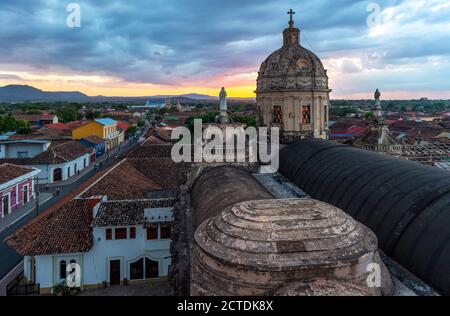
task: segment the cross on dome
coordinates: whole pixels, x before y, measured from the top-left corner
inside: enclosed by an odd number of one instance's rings
[[[287,14],[291,16],[290,17],[289,26],[292,27],[293,27],[294,23],[293,16],[294,15],[297,13],[292,10],[294,9],[290,9],[287,13]]]

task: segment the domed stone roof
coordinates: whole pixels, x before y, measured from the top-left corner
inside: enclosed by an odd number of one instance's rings
[[[286,199],[284,200],[264,200],[243,202],[226,209],[222,214],[204,222],[196,230],[193,257],[193,291],[197,294],[211,292],[218,295],[262,295],[278,293],[282,287],[286,287],[286,292],[291,293],[293,288],[302,288],[301,284],[311,284],[318,280],[330,281],[327,291],[334,289],[345,288],[345,282],[349,282],[348,293],[366,295],[380,295],[379,289],[369,289],[365,284],[367,276],[367,264],[375,262],[380,264],[376,237],[371,231],[342,211],[328,204],[310,199]],[[319,293],[321,287],[314,286],[313,292]]]
[[[268,92],[289,90],[302,91],[300,90],[309,91],[328,91],[328,79],[326,71],[321,61],[314,53],[300,45],[300,30],[294,27],[291,21],[289,28],[285,29],[283,34],[284,40],[283,47],[271,54],[261,65],[257,82],[257,92]]]

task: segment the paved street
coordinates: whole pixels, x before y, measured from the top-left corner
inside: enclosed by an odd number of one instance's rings
[[[68,195],[75,192],[78,187],[86,181],[97,174],[120,160],[127,153],[136,146],[139,144],[136,138],[121,145],[120,150],[118,148],[110,152],[109,157],[105,154],[105,157],[95,163],[97,164],[101,161],[101,165],[97,168],[92,167],[88,168],[73,179],[61,182],[56,185],[49,186],[48,190],[41,188],[42,192],[53,194],[55,196],[39,206],[39,214],[50,208]],[[32,211],[18,220],[13,224],[0,231],[0,280],[23,259],[22,257],[5,243],[3,240],[30,221],[36,216],[36,212]],[[59,189],[59,195],[55,194],[57,189]]]
[[[167,280],[149,280],[143,283],[125,286],[111,286],[104,289],[93,289],[85,290],[79,293],[79,296],[170,296],[174,294],[172,288]]]
[[[33,199],[27,204],[16,210],[12,213],[7,215],[2,219],[0,221],[0,232],[1,232],[9,227],[8,226],[12,225],[17,221],[31,212],[35,211],[36,205],[36,199]],[[54,197],[53,196],[53,195],[49,193],[41,193],[40,195],[39,202],[39,206],[43,205],[45,203]]]

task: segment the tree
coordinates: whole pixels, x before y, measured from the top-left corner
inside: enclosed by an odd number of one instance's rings
[[[85,117],[86,119],[90,120],[94,120],[95,118],[99,118],[101,116],[101,112],[99,111],[94,111],[90,110],[86,112]]]
[[[194,120],[197,119],[201,119],[202,121],[202,123],[211,123],[215,121],[215,117],[219,114],[216,112],[210,112],[208,113],[200,116],[196,116],[188,118],[186,122],[187,127],[193,132],[194,130]]]
[[[130,126],[127,131],[127,134],[130,136],[132,136],[136,134],[138,130],[138,127],[134,126]]]
[[[373,112],[368,112],[364,115],[365,119],[369,120],[372,119],[373,119],[374,115]]]
[[[344,117],[348,114],[350,113],[355,114],[357,113],[357,107],[331,107],[330,110],[330,115],[336,115],[334,116]]]
[[[79,112],[78,105],[76,104],[71,104],[58,109],[56,112],[60,121],[64,123],[80,120],[82,116]]]
[[[20,134],[26,134],[31,132],[31,130],[28,122],[20,120],[16,120],[13,116],[9,115],[5,116],[0,116],[0,132],[17,132]]]
[[[247,127],[256,127],[256,118],[252,116],[232,116],[232,118],[234,122],[246,124]]]

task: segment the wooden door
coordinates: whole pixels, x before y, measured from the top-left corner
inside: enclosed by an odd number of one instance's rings
[[[120,271],[121,269],[120,260],[111,260],[110,263],[110,284],[113,285],[120,285],[121,279],[121,275]]]

